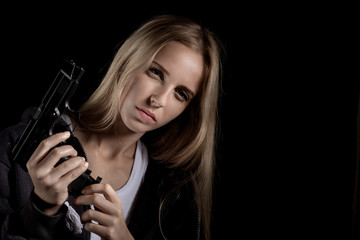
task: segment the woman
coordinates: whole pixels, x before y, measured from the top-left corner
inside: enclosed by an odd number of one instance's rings
[[[4,130],[1,134],[0,188],[1,192],[1,239],[202,239],[210,239],[211,231],[212,186],[217,130],[217,110],[221,68],[220,45],[214,34],[188,19],[175,16],[165,15],[155,17],[143,25],[130,36],[119,49],[99,86],[79,110],[80,117],[79,121],[70,113],[64,114],[59,126],[65,126],[60,132],[52,135],[41,142],[26,164],[28,172],[24,171],[6,154],[13,144],[34,112],[29,109],[24,115],[22,123]],[[102,177],[101,183],[86,186],[78,197],[68,193],[68,185],[87,169],[91,169],[91,175]],[[79,149],[69,144],[57,145],[71,137],[78,139],[87,155],[79,155]],[[70,158],[55,167],[56,162],[65,157]]]

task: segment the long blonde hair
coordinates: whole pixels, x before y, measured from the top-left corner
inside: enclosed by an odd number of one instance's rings
[[[195,199],[198,206],[206,238],[210,240],[210,232],[212,201],[213,175],[215,160],[218,123],[218,100],[220,91],[221,67],[221,54],[220,41],[213,33],[188,19],[171,15],[162,15],[155,17],[141,26],[124,42],[115,55],[100,85],[90,97],[82,106],[79,111],[81,115],[80,124],[88,130],[101,133],[115,130],[116,122],[119,117],[119,100],[124,89],[135,73],[144,69],[151,61],[162,46],[171,41],[179,42],[201,54],[204,61],[204,69],[202,85],[196,96],[180,116],[161,128],[145,134],[144,140],[149,150],[150,158],[161,161],[172,167],[182,168],[191,174],[190,179],[194,184]]]

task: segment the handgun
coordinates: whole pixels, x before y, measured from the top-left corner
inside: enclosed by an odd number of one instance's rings
[[[85,70],[79,66],[72,60],[64,60],[62,66],[56,76],[36,110],[35,113],[20,136],[20,137],[16,139],[15,144],[11,151],[12,158],[26,171],[28,171],[26,165],[27,162],[41,141],[55,133],[55,125],[59,122],[61,115],[67,111],[77,114],[70,106],[70,101],[75,91],[79,84],[79,81],[83,75]],[[87,169],[85,172],[71,183],[68,188],[70,194],[79,194],[82,188],[88,185],[101,182],[101,177],[94,179],[91,175],[91,170]],[[78,155],[82,156],[87,160],[85,152],[82,148],[77,138],[71,134],[70,138],[56,146],[68,144],[73,146],[78,151]],[[55,166],[68,159],[68,157],[61,159]]]

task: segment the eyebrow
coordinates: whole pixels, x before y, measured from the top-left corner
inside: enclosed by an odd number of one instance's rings
[[[179,88],[181,88],[183,90],[187,91],[191,97],[194,97],[195,95],[195,93],[187,87],[183,85],[180,85]],[[170,75],[169,73],[162,65],[155,61],[153,61],[154,66],[155,65],[163,71],[166,75]]]

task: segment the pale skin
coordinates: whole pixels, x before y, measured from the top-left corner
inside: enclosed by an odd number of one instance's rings
[[[55,134],[42,141],[28,162],[27,166],[34,185],[35,194],[45,201],[55,206],[43,211],[50,216],[56,214],[62,205],[68,198],[68,185],[89,167],[92,171],[92,175],[102,177],[101,183],[88,186],[82,190],[82,195],[75,199],[74,204],[79,205],[94,205],[97,210],[88,210],[82,214],[81,219],[85,224],[85,229],[98,235],[103,239],[134,239],[127,227],[122,211],[121,199],[117,195],[115,191],[124,186],[129,178],[133,164],[137,141],[147,132],[163,126],[181,114],[199,90],[203,71],[203,61],[202,56],[193,50],[178,42],[168,42],[157,54],[147,69],[135,75],[122,98],[119,113],[121,117],[117,127],[121,131],[112,134],[102,135],[83,131],[80,127],[75,129],[75,134],[80,140],[87,154],[88,162],[78,156],[76,151],[71,145],[66,145],[49,150],[69,137],[69,132]],[[71,156],[72,157],[55,168],[55,164],[61,157]],[[90,223],[91,219],[99,223]],[[103,194],[104,198],[97,194]]]

